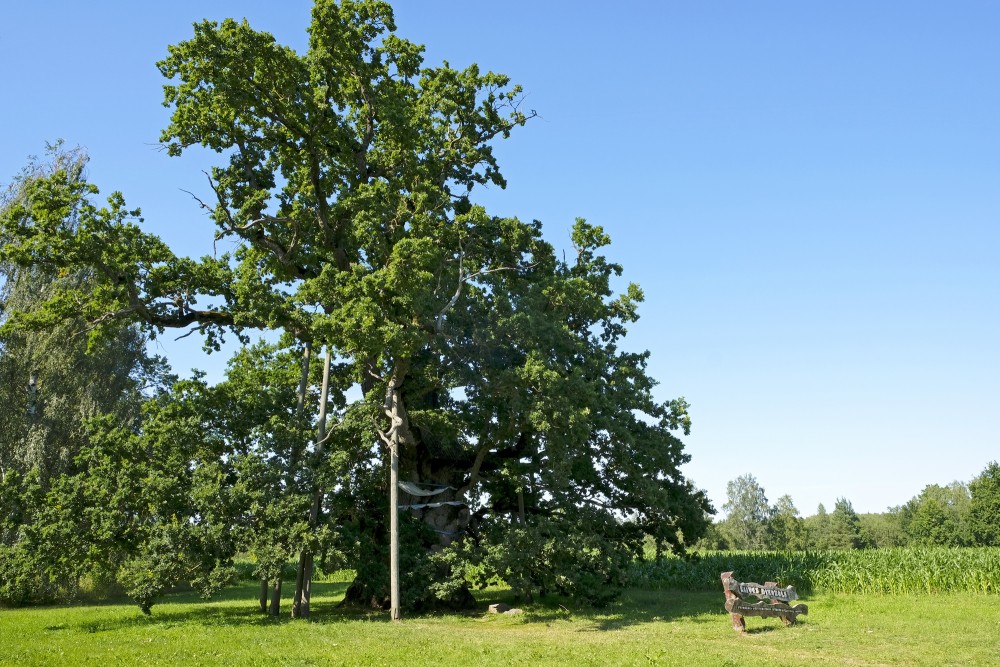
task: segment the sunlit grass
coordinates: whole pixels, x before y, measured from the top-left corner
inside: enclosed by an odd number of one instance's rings
[[[631,591],[616,604],[604,609],[579,608],[565,600],[552,599],[524,607],[523,615],[492,615],[484,612],[488,602],[514,602],[504,590],[480,591],[480,609],[467,614],[412,616],[395,625],[382,613],[337,608],[347,583],[321,583],[316,585],[311,622],[270,619],[256,611],[255,585],[240,585],[207,603],[188,593],[168,596],[147,618],[130,604],[0,610],[0,665],[152,664],[215,665],[434,665],[739,665],[992,665],[1000,651],[1000,614],[993,596],[966,593],[929,596],[872,596],[829,594],[806,597],[810,614],[788,629],[776,619],[747,618],[749,633],[741,637],[732,631],[720,587],[717,592]]]

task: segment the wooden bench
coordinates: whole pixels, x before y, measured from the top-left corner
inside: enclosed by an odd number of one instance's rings
[[[775,582],[766,582],[762,584],[747,582],[740,582],[735,579],[732,572],[723,572],[721,576],[725,597],[725,608],[730,614],[734,629],[738,632],[746,632],[744,616],[771,617],[779,617],[786,626],[794,624],[796,617],[800,614],[808,614],[807,605],[799,603],[791,607],[788,603],[799,598],[793,586],[780,587]],[[747,602],[745,597],[757,598],[758,602]]]

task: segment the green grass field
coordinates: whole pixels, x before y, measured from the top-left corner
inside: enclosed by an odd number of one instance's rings
[[[131,603],[0,610],[0,665],[265,665],[272,666],[351,665],[459,666],[464,665],[659,665],[711,666],[796,665],[996,665],[1000,651],[1000,609],[995,596],[969,593],[909,596],[867,596],[852,594],[818,594],[804,598],[810,613],[788,629],[776,619],[747,618],[749,632],[742,636],[732,631],[721,592],[632,591],[610,608],[563,610],[554,600],[527,606],[523,615],[493,615],[485,613],[487,603],[507,600],[504,591],[483,591],[481,613],[411,617],[395,625],[383,615],[337,609],[346,583],[318,583],[312,622],[267,619],[254,609],[256,586],[249,584],[230,589],[216,600],[204,603],[191,593],[168,596],[147,618]]]

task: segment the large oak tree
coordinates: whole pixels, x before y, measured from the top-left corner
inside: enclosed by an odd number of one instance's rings
[[[600,599],[623,582],[625,564],[639,553],[643,534],[652,536],[660,547],[679,548],[703,534],[708,501],[679,472],[688,457],[673,432],[689,426],[684,400],[658,403],[645,368],[648,354],[625,351],[620,344],[643,296],[637,285],[615,295],[611,283],[622,270],[600,253],[610,241],[602,229],[577,220],[571,257],[562,260],[542,237],[540,223],[496,217],[473,203],[477,185],[505,186],[491,146],[534,116],[522,108],[521,90],[501,74],[423,64],[422,48],[396,35],[391,7],[383,2],[316,2],[307,52],[298,53],[242,22],[198,23],[191,39],[173,46],[160,65],[172,118],[161,139],[172,156],[199,146],[218,152],[220,163],[209,175],[211,195],[198,201],[210,214],[217,238],[236,241],[233,254],[195,260],[176,256],[115,193],[102,208],[95,203],[96,188],[56,173],[35,183],[23,201],[4,213],[5,260],[52,271],[88,267],[97,283],[84,291],[65,286],[49,301],[44,317],[86,318],[96,339],[115,321],[141,322],[154,334],[168,328],[196,326],[213,345],[225,332],[281,331],[286,347],[330,350],[335,368],[329,396],[312,415],[330,410],[330,423],[290,468],[289,456],[274,456],[295,479],[307,479],[318,501],[308,520],[312,532],[327,531],[358,575],[348,599],[382,604],[387,595],[386,546],[387,449],[399,447],[404,510],[404,598],[409,605],[467,599],[465,567],[509,581],[525,596],[554,589]],[[71,207],[80,221],[69,234],[60,222]],[[302,539],[305,551],[319,549],[320,540]]]

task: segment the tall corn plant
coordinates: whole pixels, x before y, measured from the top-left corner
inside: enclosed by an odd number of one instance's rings
[[[704,552],[685,558],[674,557],[638,563],[633,567],[633,582],[636,586],[655,589],[715,590],[720,587],[720,573],[732,570],[741,581],[775,581],[782,585],[793,585],[800,593],[844,593],[874,595],[906,595],[966,592],[989,594],[1000,592],[1000,547],[967,548],[922,547],[863,550],[786,552],[755,551]]]

